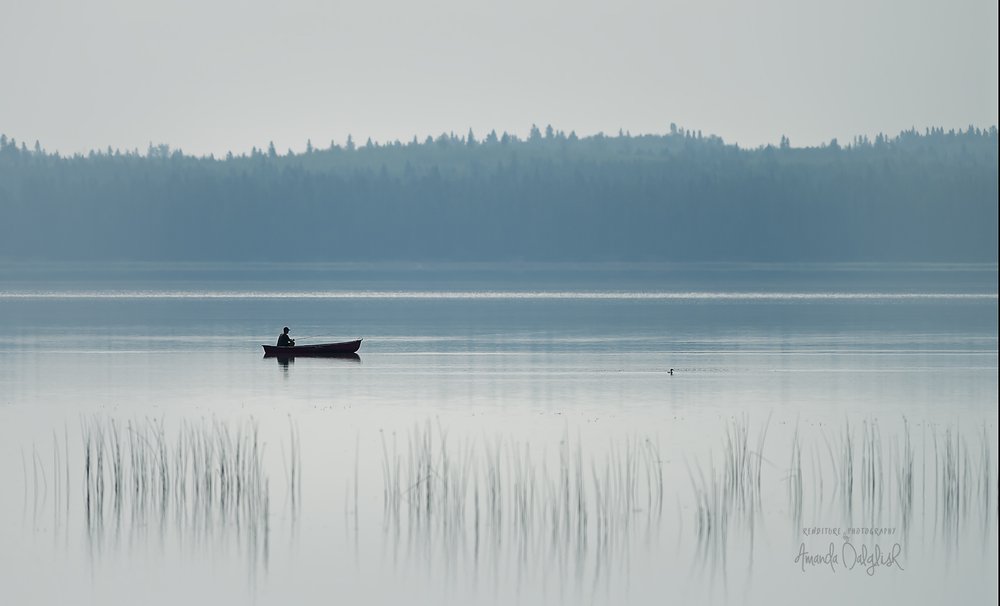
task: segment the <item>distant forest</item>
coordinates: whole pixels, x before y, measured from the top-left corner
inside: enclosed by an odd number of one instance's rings
[[[271,261],[944,261],[997,262],[998,252],[997,128],[950,131],[935,128],[804,148],[792,147],[785,137],[779,145],[747,149],[671,125],[668,135],[587,136],[533,127],[527,139],[493,132],[485,136],[444,134],[408,142],[312,145],[302,153],[281,152],[272,146],[241,155],[195,157],[162,145],[130,151],[111,149],[66,157],[4,136],[0,140],[0,260]]]

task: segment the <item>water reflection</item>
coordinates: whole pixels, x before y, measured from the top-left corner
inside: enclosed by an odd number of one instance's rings
[[[633,562],[647,562],[663,555],[665,546],[677,544],[677,557],[691,566],[685,579],[695,588],[726,588],[770,561],[790,563],[795,552],[821,553],[833,540],[839,553],[900,549],[902,564],[945,547],[945,553],[986,552],[995,528],[995,443],[989,427],[963,428],[870,419],[797,427],[791,433],[771,437],[769,420],[753,426],[745,416],[727,419],[715,445],[698,452],[687,449],[676,462],[665,460],[656,439],[640,437],[613,440],[596,449],[568,433],[549,444],[492,436],[453,438],[442,425],[422,424],[403,434],[381,434],[382,508],[380,516],[383,555],[395,575],[413,569],[432,580],[463,579],[476,587],[555,587],[572,603],[600,589],[611,594],[630,583]],[[267,571],[273,521],[271,482],[263,461],[265,446],[254,420],[186,422],[170,431],[161,420],[127,421],[95,416],[82,420],[82,454],[73,455],[67,439],[53,434],[51,469],[36,446],[25,457],[25,507],[37,527],[40,513],[50,507],[58,525],[69,526],[70,468],[82,470],[82,501],[73,510],[81,512],[90,557],[125,546],[174,543],[185,549],[208,550],[219,544],[237,545],[252,571]],[[292,421],[279,447],[294,528],[302,502],[298,426]],[[355,553],[359,552],[358,505],[377,496],[359,488],[358,446],[356,442],[354,478],[342,496],[345,507],[353,496]],[[337,506],[320,500],[311,510]]]
[[[330,360],[333,364],[343,362],[352,363],[350,362],[361,364],[361,358],[359,354],[355,353],[343,353],[339,354],[328,354],[321,356],[310,356],[302,358],[312,364],[320,364],[324,361]],[[274,359],[280,367],[287,370],[296,360],[296,356],[273,356],[265,355],[262,359]]]
[[[86,536],[92,553],[101,551],[110,539],[115,545],[150,539],[151,529],[162,544],[169,529],[181,544],[200,545],[232,538],[246,554],[252,569],[266,568],[269,549],[270,481],[264,470],[263,455],[264,447],[254,421],[231,425],[219,422],[183,425],[169,439],[162,421],[125,422],[97,417],[83,422],[83,475]]]
[[[251,573],[268,568],[272,510],[271,482],[264,463],[265,444],[253,419],[231,423],[219,421],[184,422],[169,432],[162,420],[126,421],[100,416],[81,420],[82,455],[71,455],[69,438],[53,434],[53,464],[49,468],[33,448],[33,524],[38,525],[38,509],[46,507],[52,484],[52,508],[56,530],[70,525],[71,460],[82,462],[82,518],[89,555],[94,558],[106,550],[154,542],[161,546],[171,542],[186,548],[209,549],[216,545],[233,544],[246,556]],[[297,426],[290,422],[289,445],[281,444],[293,526],[301,503],[301,464]],[[28,492],[26,469],[25,502]]]
[[[585,456],[581,445],[566,436],[552,452],[534,450],[530,443],[497,438],[479,443],[466,439],[450,441],[446,432],[426,424],[407,435],[404,449],[395,434],[383,442],[383,532],[394,564],[415,557],[429,568],[441,563],[449,571],[474,582],[493,583],[515,579],[520,583],[555,581],[564,590],[575,592],[601,584],[629,561],[631,545],[637,538],[659,536],[664,506],[663,464],[656,441],[633,439],[613,444],[602,459]]]
[[[909,419],[887,425],[869,417],[859,422],[846,421],[835,431],[821,424],[808,431],[796,426],[786,456],[781,445],[769,445],[765,456],[766,423],[760,431],[755,449],[747,449],[745,423],[733,423],[725,436],[721,469],[715,469],[716,453],[710,454],[707,474],[699,465],[691,474],[696,504],[696,552],[710,575],[718,574],[725,581],[728,561],[738,556],[750,572],[757,556],[754,543],[756,535],[766,530],[764,521],[782,508],[773,484],[784,484],[786,495],[784,523],[791,531],[792,542],[805,553],[822,554],[832,543],[844,558],[861,553],[926,557],[942,546],[948,554],[958,554],[961,545],[971,546],[981,541],[984,550],[995,527],[994,492],[999,481],[992,463],[996,446],[986,425],[971,429],[922,423],[917,436]],[[771,490],[761,489],[761,460],[776,468]],[[772,465],[784,457],[788,467]],[[914,549],[917,536],[921,550]]]
[[[726,588],[738,576],[746,582],[762,559],[791,561],[795,549],[820,552],[835,541],[838,554],[897,554],[889,566],[909,557],[928,557],[939,545],[958,552],[960,545],[976,545],[994,529],[996,471],[992,466],[994,445],[986,428],[963,432],[954,427],[923,426],[918,440],[908,419],[885,426],[874,419],[845,424],[834,432],[823,426],[795,430],[791,441],[768,439],[768,421],[753,428],[745,417],[727,420],[720,446],[685,462],[687,483],[676,466],[665,465],[655,440],[634,438],[610,443],[605,453],[588,449],[566,437],[550,450],[531,443],[500,439],[450,439],[446,430],[423,425],[404,436],[382,436],[383,542],[393,566],[443,569],[476,583],[558,583],[561,590],[577,592],[628,584],[629,567],[639,548],[656,550],[676,538],[681,559],[692,563],[689,578],[696,586]],[[678,520],[664,524],[664,504],[676,500]],[[791,530],[792,546],[779,539]],[[912,539],[921,536],[920,551]]]

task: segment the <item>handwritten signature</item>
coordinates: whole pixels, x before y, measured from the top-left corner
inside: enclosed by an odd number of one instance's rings
[[[900,570],[904,570],[900,560],[902,549],[900,543],[895,543],[887,550],[876,544],[871,549],[866,545],[856,546],[849,542],[844,542],[838,554],[834,542],[829,543],[829,549],[824,553],[812,553],[808,551],[803,541],[794,562],[800,565],[803,573],[810,568],[827,567],[834,573],[840,568],[850,571],[857,569],[862,570],[869,576],[873,576],[879,568],[887,568],[894,567]]]

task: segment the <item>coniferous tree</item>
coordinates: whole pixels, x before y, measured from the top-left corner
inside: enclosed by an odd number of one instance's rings
[[[484,140],[500,144],[457,145],[470,140],[447,132],[423,145],[373,144],[362,153],[347,153],[333,144],[329,152],[273,154],[273,144],[245,155],[195,158],[164,144],[149,144],[145,154],[112,148],[64,157],[0,135],[0,259],[163,260],[437,260],[872,261],[899,260],[997,262],[997,129],[909,129],[896,136],[854,137],[851,144],[793,148],[785,135],[777,147],[747,149],[675,125],[674,135],[566,136],[553,128],[554,145],[538,133],[532,141],[492,132]],[[276,213],[301,227],[294,245],[275,251],[258,246],[272,231]],[[331,225],[339,231],[336,247],[328,239]],[[49,233],[44,247],[30,234]]]

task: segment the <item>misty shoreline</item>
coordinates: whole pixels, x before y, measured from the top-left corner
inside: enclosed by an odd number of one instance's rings
[[[963,131],[929,129],[812,148],[794,148],[784,139],[781,145],[746,150],[714,136],[683,130],[664,135],[575,137],[549,128],[526,139],[444,135],[421,142],[340,146],[281,155],[273,147],[221,160],[188,156],[167,146],[150,146],[148,152],[109,150],[67,158],[3,138],[0,147],[0,205],[6,212],[0,228],[0,259],[11,261],[57,261],[391,263],[669,263],[997,263],[997,129]]]

